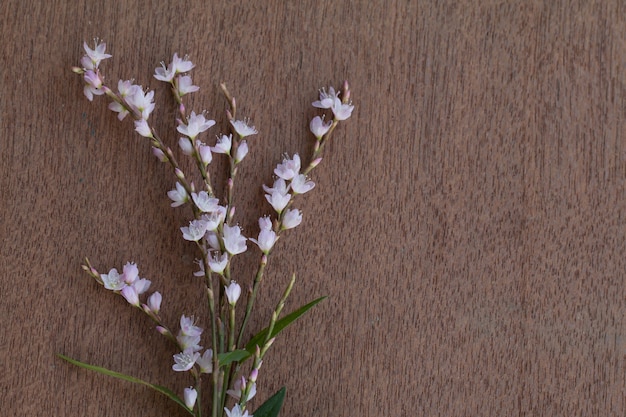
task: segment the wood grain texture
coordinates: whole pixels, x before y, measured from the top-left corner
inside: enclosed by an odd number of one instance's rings
[[[81,80],[69,71],[80,59],[82,41],[98,36],[106,40],[114,58],[103,65],[109,82],[130,78],[157,91],[156,127],[171,144],[176,144],[173,102],[151,74],[159,62],[187,52],[197,65],[192,76],[201,88],[187,107],[206,111],[220,121],[207,138],[226,128],[218,83],[225,80],[238,101],[241,114],[250,116],[261,133],[251,141],[251,155],[240,171],[238,220],[250,236],[256,232],[256,217],[269,211],[259,186],[272,180],[272,169],[284,152],[311,155],[312,147],[306,130],[317,88],[349,79],[356,108],[353,118],[338,129],[320,168],[313,173],[316,189],[298,201],[306,221],[279,243],[252,327],[261,328],[292,271],[300,276],[289,309],[323,294],[330,298],[275,344],[260,376],[258,404],[282,385],[288,386],[283,416],[403,415],[430,416],[622,416],[626,414],[625,202],[626,168],[625,115],[626,11],[621,1],[313,1],[189,1],[175,5],[164,1],[4,1],[0,19],[1,89],[0,104],[1,202],[0,301],[1,415],[59,416],[182,415],[163,396],[71,367],[54,357],[57,352],[144,378],[181,392],[191,381],[170,371],[172,351],[146,320],[119,298],[107,294],[79,270],[85,255],[102,271],[133,259],[164,295],[164,317],[173,324],[181,313],[202,315],[202,292],[194,276],[192,247],[178,237],[178,228],[188,221],[188,211],[170,208],[165,194],[176,182],[126,122],[120,124],[101,99],[91,104],[83,98]],[[236,271],[245,282],[258,255],[244,254]]]

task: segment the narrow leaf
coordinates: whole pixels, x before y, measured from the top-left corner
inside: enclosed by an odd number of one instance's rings
[[[57,356],[66,361],[80,367],[119,379],[146,386],[166,396],[179,405],[192,415],[195,415],[176,394],[167,388],[159,385],[152,384],[138,378],[110,370],[106,368],[96,366],[73,359],[61,354],[57,354]]]
[[[254,417],[277,417],[282,406],[286,391],[284,386],[280,390],[262,404],[253,414]]]
[[[303,315],[314,306],[326,298],[328,298],[325,296],[312,301],[309,303],[292,312],[286,316],[276,321],[270,338],[274,337],[281,331]],[[250,339],[245,348],[250,354],[254,354],[257,345],[263,343],[268,332],[268,328],[266,327]]]
[[[219,365],[222,366],[228,365],[233,362],[240,362],[244,361],[252,355],[246,350],[237,350],[229,352],[218,354]]]

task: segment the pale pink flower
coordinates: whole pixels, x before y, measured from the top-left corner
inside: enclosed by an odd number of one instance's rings
[[[282,163],[278,164],[274,171],[277,176],[286,180],[290,180],[299,174],[301,166],[301,162],[300,158],[298,154],[294,154],[293,159],[284,158]]]
[[[136,306],[140,306],[140,302],[139,299],[138,294],[134,286],[130,286],[126,285],[121,291],[121,295],[132,305]]]
[[[204,353],[201,358],[197,359],[196,364],[198,364],[200,368],[200,372],[203,373],[212,373],[213,365],[213,350],[211,349],[207,349]]]
[[[333,122],[324,123],[323,119],[319,116],[315,116],[310,123],[310,130],[318,140],[327,133],[331,126]]]
[[[206,191],[202,191],[198,193],[191,193],[192,199],[199,210],[206,213],[209,212],[213,212],[217,210],[219,205],[219,199],[211,197]]]
[[[84,75],[84,80],[86,84],[84,88],[84,93],[89,101],[93,101],[93,95],[103,95],[104,93],[103,86],[103,82],[99,74],[91,70],[87,70]]]
[[[239,254],[245,252],[247,248],[246,245],[246,238],[241,235],[241,230],[239,226],[230,226],[224,223],[223,228],[223,240],[226,251],[232,255]]]
[[[334,104],[335,99],[338,99],[338,93],[336,93],[333,87],[329,87],[329,91],[327,94],[325,89],[323,87],[319,92],[319,100],[312,103],[313,106],[318,108],[327,109],[332,108]]]
[[[185,189],[181,184],[177,182],[175,190],[168,191],[167,196],[174,202],[170,205],[175,208],[184,204],[188,201],[188,195]]]
[[[143,119],[148,119],[150,114],[154,109],[155,105],[153,101],[154,95],[154,91],[144,92],[142,88],[140,87],[135,89],[132,93],[125,97],[125,100],[129,107],[137,112],[138,115]]]
[[[282,224],[282,229],[290,229],[296,227],[301,223],[302,219],[302,214],[300,210],[296,209],[288,209],[283,217]]]
[[[94,69],[98,68],[100,62],[105,59],[112,57],[112,55],[105,53],[106,47],[106,43],[102,42],[98,44],[95,40],[96,45],[94,49],[89,48],[87,42],[84,42],[83,46],[86,53],[91,63],[91,67],[87,69]]]
[[[342,103],[340,99],[336,98],[331,109],[335,117],[335,120],[342,121],[348,119],[351,115],[352,111],[354,110],[354,106],[350,104],[346,103],[346,104]]]
[[[146,120],[147,119],[142,119],[138,120],[135,120],[134,125],[135,123],[135,128],[136,132],[140,134],[141,136],[149,138],[152,138],[153,136],[151,129]]]
[[[180,331],[182,335],[189,336],[200,336],[203,330],[199,327],[195,325],[195,320],[194,316],[187,317],[183,314],[180,319],[180,326],[181,330]]]
[[[122,276],[124,280],[124,281],[127,285],[131,285],[138,279],[139,271],[138,273],[138,268],[135,263],[128,262],[124,265],[123,270]]]
[[[148,299],[147,301],[147,305],[150,311],[154,313],[154,314],[158,314],[160,310],[160,308],[162,301],[162,296],[159,292],[154,292]]]
[[[129,113],[128,109],[122,104],[118,102],[114,101],[110,103],[109,102],[108,108],[114,112],[118,113],[117,117],[120,121],[124,119]]]
[[[193,111],[187,120],[187,124],[182,124],[177,127],[177,131],[182,134],[187,136],[192,139],[193,139],[200,133],[204,132],[215,124],[215,120],[207,120],[203,114],[197,115]]]
[[[241,294],[241,287],[235,281],[231,281],[229,285],[224,287],[226,296],[230,305],[234,306],[238,300]]]
[[[249,126],[249,121],[235,120],[231,120],[231,124],[237,133],[241,138],[251,135],[257,134],[258,133],[254,126]]]
[[[198,142],[198,152],[202,161],[205,165],[207,165],[212,162],[212,158],[211,147],[206,145],[202,142]]]
[[[212,152],[216,153],[225,154],[230,154],[230,152],[232,144],[232,135],[221,135],[223,136],[219,137],[215,146],[216,147],[211,147]]]
[[[174,361],[175,363],[172,368],[175,371],[187,371],[191,369],[194,365],[197,360],[200,356],[200,353],[194,352],[191,348],[187,348],[182,352],[178,354],[173,355]]]
[[[199,87],[192,84],[192,80],[190,76],[182,76],[176,78],[176,88],[180,97],[182,97],[187,94],[195,92],[199,90]]]
[[[224,253],[220,255],[216,255],[210,258],[208,262],[210,270],[215,273],[222,275],[224,270],[228,263],[228,253]]]
[[[133,289],[134,288],[138,295],[140,295],[146,292],[149,288],[151,284],[151,281],[143,278],[136,280],[132,285]]]
[[[196,390],[192,387],[189,387],[184,389],[184,401],[186,406],[191,410],[193,410],[198,394]]]
[[[185,240],[192,241],[198,241],[203,238],[207,230],[207,222],[203,220],[198,220],[198,219],[190,222],[188,227],[181,227],[180,229],[182,233]]]
[[[221,249],[220,241],[218,236],[217,236],[216,232],[212,231],[208,231],[205,236],[205,240],[210,249],[216,251],[220,251]]]
[[[313,181],[307,180],[306,176],[302,174],[298,174],[291,180],[290,187],[293,192],[297,194],[303,194],[309,191],[314,188],[315,184]]]
[[[239,401],[241,397],[242,392],[246,387],[246,381],[243,376],[237,380],[233,385],[233,389],[227,390],[227,394]],[[252,399],[256,394],[256,384],[253,382],[247,397],[244,401],[246,402]]]
[[[238,145],[235,157],[235,163],[240,163],[248,153],[248,145],[246,141],[244,140]]]
[[[168,159],[164,152],[156,147],[152,147],[153,154],[162,162],[167,162]]]
[[[194,353],[202,349],[202,346],[199,345],[201,339],[201,335],[195,335],[191,336],[189,335],[179,334],[176,339],[181,349],[185,350],[186,349],[191,349]]]
[[[156,68],[154,76],[158,80],[166,82],[171,82],[176,74],[190,71],[194,66],[192,62],[184,58],[182,59],[178,57],[177,53],[174,53],[173,59],[171,63],[166,68],[165,63],[161,62],[161,67]]]

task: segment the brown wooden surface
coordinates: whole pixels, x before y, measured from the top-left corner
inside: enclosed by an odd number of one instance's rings
[[[250,116],[262,134],[251,140],[251,155],[240,172],[238,221],[248,231],[256,230],[255,217],[270,212],[260,189],[283,152],[311,155],[307,126],[317,88],[350,79],[355,107],[354,117],[338,130],[321,166],[313,175],[317,188],[297,202],[305,216],[304,224],[282,239],[270,266],[254,328],[262,326],[290,273],[300,276],[288,309],[327,293],[329,299],[276,342],[259,378],[259,401],[284,384],[289,389],[282,416],[622,416],[626,414],[625,202],[626,168],[625,115],[626,11],[621,1],[482,1],[466,2],[368,1],[183,1],[42,1],[4,0],[0,17],[1,55],[0,135],[2,208],[0,386],[2,416],[183,416],[168,400],[146,389],[71,367],[54,356],[58,352],[169,386],[180,393],[191,381],[170,371],[172,351],[144,317],[101,288],[79,270],[84,255],[102,272],[132,259],[164,295],[164,315],[173,325],[181,312],[200,314],[203,296],[193,275],[193,247],[178,237],[178,228],[188,220],[188,210],[170,208],[165,193],[175,184],[172,174],[154,159],[128,121],[120,124],[101,98],[91,105],[83,96],[81,80],[69,71],[82,55],[81,42],[98,36],[106,40],[114,58],[102,65],[110,83],[128,77],[157,90],[156,126],[174,146],[172,99],[152,76],[153,68],[176,52],[189,55],[197,65],[192,77],[202,88],[188,106],[220,120],[207,139],[225,128],[218,82],[226,81],[245,115]],[[237,271],[245,282],[258,255],[243,256]]]

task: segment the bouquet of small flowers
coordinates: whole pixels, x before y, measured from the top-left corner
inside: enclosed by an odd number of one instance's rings
[[[277,240],[288,230],[296,227],[302,222],[302,212],[293,206],[295,196],[311,191],[315,185],[308,176],[321,161],[323,148],[340,121],[348,119],[353,110],[347,81],[337,92],[334,88],[320,90],[319,100],[313,102],[314,107],[331,110],[332,120],[325,121],[325,115],[313,117],[309,127],[315,139],[313,154],[306,165],[298,154],[286,157],[274,168],[275,180],[271,186],[263,185],[266,199],[273,211],[272,215],[259,217],[259,232],[256,238],[246,238],[235,221],[234,191],[238,168],[249,151],[248,139],[258,133],[248,119],[238,118],[235,99],[223,83],[220,87],[230,107],[225,111],[231,133],[218,135],[213,146],[200,139],[200,135],[216,124],[203,113],[188,112],[183,102],[185,96],[198,90],[189,74],[194,65],[187,57],[181,58],[175,53],[171,62],[155,69],[154,78],[169,84],[177,106],[176,130],[180,135],[178,145],[182,154],[191,159],[197,170],[196,176],[201,184],[197,186],[179,165],[173,151],[159,136],[148,120],[155,107],[153,90],[148,92],[131,80],[119,80],[116,92],[106,84],[100,66],[102,60],[112,57],[106,52],[106,45],[96,40],[94,50],[84,43],[85,54],[73,71],[84,78],[84,95],[92,102],[94,96],[105,95],[110,99],[109,107],[121,121],[129,115],[133,120],[135,131],[149,142],[155,156],[173,170],[176,180],[174,188],[167,193],[173,207],[190,206],[192,218],[180,231],[183,239],[192,243],[197,257],[198,271],[193,273],[205,287],[209,314],[207,331],[199,327],[194,316],[180,316],[179,329],[171,328],[160,316],[162,296],[158,291],[147,295],[152,282],[140,277],[137,265],[128,261],[120,272],[114,267],[106,273],[99,273],[86,258],[83,269],[107,290],[119,295],[156,323],[156,330],[174,345],[172,371],[189,373],[190,386],[176,392],[131,376],[76,360],[60,354],[61,358],[78,366],[127,381],[145,385],[167,396],[188,413],[198,417],[207,412],[213,417],[275,417],[281,408],[285,393],[284,387],[251,413],[247,404],[256,394],[258,377],[265,357],[277,334],[325,298],[318,298],[286,315],[280,315],[295,282],[294,274],[273,311],[268,325],[245,342],[244,336],[267,265]],[[231,265],[235,257],[248,249],[247,241],[258,248],[260,258],[255,276],[249,280],[231,275]],[[218,197],[208,168],[217,153],[227,158],[228,175],[224,195]],[[243,320],[236,321],[236,308],[243,306]],[[244,301],[240,301],[243,283],[247,289]]]

